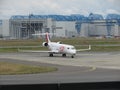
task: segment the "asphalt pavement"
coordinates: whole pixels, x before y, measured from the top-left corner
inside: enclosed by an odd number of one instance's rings
[[[101,82],[116,81],[120,81],[120,52],[101,52],[97,53],[93,52],[80,52],[82,53],[78,53],[75,58],[71,58],[70,56],[65,57],[61,57],[63,56],[57,54],[53,57],[49,57],[47,53],[46,54],[40,53],[0,53],[0,61],[10,62],[17,63],[33,65],[42,66],[49,66],[58,68],[58,71],[46,73],[34,74],[16,75],[0,75],[0,83],[1,85],[12,84],[32,84],[51,83],[69,83],[88,82]]]

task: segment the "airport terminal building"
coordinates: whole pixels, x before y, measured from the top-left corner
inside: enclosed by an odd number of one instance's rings
[[[68,15],[33,15],[33,14],[26,16],[19,15],[13,16],[8,20],[4,20],[0,21],[0,34],[3,34],[3,36],[8,36],[12,39],[26,39],[33,38],[32,34],[44,33],[46,32],[53,33],[53,35],[51,36],[58,37],[94,37],[105,36],[120,37],[120,15],[112,14],[108,15],[105,19],[101,16],[103,15],[95,14],[91,13],[88,17],[86,17],[82,15],[72,15],[66,16]]]

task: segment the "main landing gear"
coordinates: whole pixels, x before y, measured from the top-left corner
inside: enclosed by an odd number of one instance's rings
[[[62,54],[63,57],[66,57],[66,54]]]
[[[53,57],[53,53],[51,53],[50,52],[49,57]],[[62,57],[66,57],[66,54],[62,54]],[[71,58],[74,58],[75,56],[76,55],[72,55]]]
[[[50,52],[49,57],[53,57],[53,54],[51,53]]]

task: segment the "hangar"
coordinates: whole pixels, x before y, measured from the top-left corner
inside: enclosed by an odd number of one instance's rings
[[[16,19],[13,19],[13,17],[11,18],[9,22],[10,22],[10,35],[12,38],[19,39],[25,39],[32,38],[32,34],[42,33],[47,32],[54,33],[53,29],[54,31],[54,23],[53,19],[50,18],[46,19],[33,18],[29,17],[23,17],[25,16],[21,17],[17,17]]]
[[[70,15],[35,15],[31,14],[26,16],[24,15],[18,15],[10,16],[12,17],[8,20],[4,20],[0,21],[0,34],[3,34],[3,36],[8,36],[13,39],[27,39],[32,38],[32,34],[42,33],[46,32],[53,33],[53,36],[56,37],[94,37],[105,36],[120,37],[120,15],[112,14],[106,16],[108,17],[104,18],[103,19],[102,15],[90,13],[88,17],[83,16],[83,15],[76,14]]]

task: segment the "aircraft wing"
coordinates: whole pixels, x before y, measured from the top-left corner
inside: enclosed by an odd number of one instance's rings
[[[38,53],[58,53],[58,51],[47,51],[35,50],[24,50],[18,49],[18,52],[25,52]]]
[[[86,49],[81,49],[75,50],[78,52],[82,51],[86,51],[91,50],[91,45],[88,45],[90,46]]]

